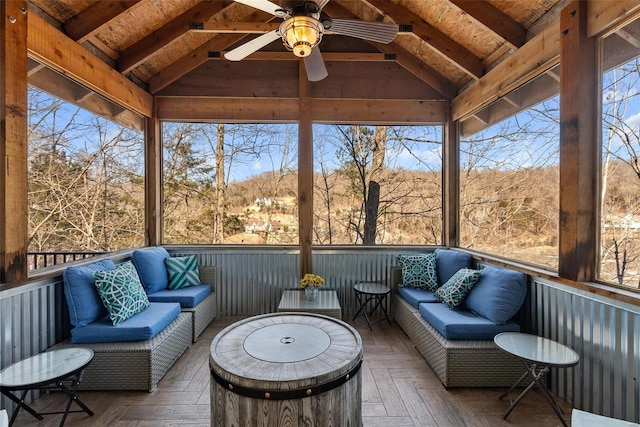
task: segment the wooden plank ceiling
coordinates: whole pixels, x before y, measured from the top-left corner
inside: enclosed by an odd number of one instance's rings
[[[298,98],[301,69],[294,55],[286,51],[279,39],[243,61],[231,62],[223,59],[223,53],[257,36],[246,32],[265,32],[282,21],[269,14],[234,1],[212,0],[28,0],[30,12],[36,14],[59,32],[60,36],[86,49],[93,56],[149,94],[161,97],[277,98],[281,100]],[[393,43],[386,45],[325,33],[320,45],[329,74],[326,79],[311,84],[310,94],[313,98],[442,101],[447,103],[519,49],[558,17],[567,0],[330,0],[323,10],[330,17],[390,22],[400,25],[400,32]],[[30,64],[30,83],[80,105],[135,127],[141,128],[127,105],[112,105],[88,88],[70,89],[61,75],[32,60]],[[205,30],[190,29],[193,22],[206,23]]]

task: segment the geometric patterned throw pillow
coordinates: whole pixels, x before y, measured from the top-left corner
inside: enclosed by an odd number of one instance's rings
[[[114,326],[119,324],[125,320],[146,309],[149,305],[149,301],[140,280],[136,268],[129,260],[123,263],[116,265],[115,269],[111,270],[93,272],[92,274],[95,279],[95,284],[102,300],[109,313],[112,322]]]
[[[400,255],[397,257],[399,262],[402,267],[402,284],[407,287],[430,290],[434,291],[438,288],[438,284],[436,268],[436,253],[429,253],[418,255]]]
[[[446,304],[448,308],[452,309],[458,306],[477,282],[480,276],[480,272],[477,270],[463,268],[457,272],[441,287],[435,291],[435,296],[441,301]]]
[[[189,256],[179,257],[171,257],[165,258],[165,263],[167,268],[168,278],[168,288],[173,290],[195,285],[200,285],[199,271],[198,269],[197,258],[194,254]]]

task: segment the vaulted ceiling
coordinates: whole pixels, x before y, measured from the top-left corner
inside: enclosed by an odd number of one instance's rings
[[[277,40],[240,62],[231,62],[224,59],[225,52],[275,27],[281,20],[268,13],[234,1],[212,0],[29,0],[29,12],[37,15],[69,39],[150,94],[159,97],[200,97],[207,96],[234,99],[241,97],[291,99],[299,96],[299,81],[306,77],[298,59]],[[519,49],[558,17],[567,0],[330,0],[323,10],[329,17],[395,23],[401,30],[392,44],[381,44],[326,32],[320,44],[329,75],[326,79],[310,84],[311,97],[334,99],[393,99],[451,100]],[[30,82],[46,90],[58,92],[75,103],[127,120],[117,106],[101,106],[104,100],[69,89],[64,90],[62,82],[54,82],[56,74],[34,61],[30,65]]]

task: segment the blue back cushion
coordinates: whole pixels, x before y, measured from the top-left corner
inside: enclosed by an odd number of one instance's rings
[[[71,324],[75,327],[83,327],[103,317],[107,314],[107,310],[103,304],[96,287],[94,278],[91,273],[95,271],[111,270],[115,268],[115,264],[109,259],[105,259],[87,265],[67,268],[63,273],[64,291],[69,310],[70,320]]]
[[[423,289],[418,289],[401,286],[400,285],[397,289],[398,294],[406,301],[410,304],[417,309],[420,303],[434,303],[438,302],[438,300],[432,291],[430,291]]]
[[[152,338],[169,325],[180,313],[180,305],[177,303],[150,303],[149,307],[143,311],[134,315],[128,319],[114,326],[108,315],[93,323],[85,327],[73,328],[71,331],[71,343],[90,343],[113,342],[138,341],[148,340]]]
[[[147,294],[151,294],[161,290],[167,289],[168,285],[168,275],[164,259],[170,256],[168,252],[162,247],[153,247],[136,250],[131,255],[132,261],[136,268]]]
[[[195,286],[191,286],[174,290],[168,289],[156,292],[148,296],[150,302],[178,302],[182,308],[194,308],[208,296],[211,292],[211,285],[197,285]]]
[[[480,271],[480,278],[474,287],[467,296],[464,302],[466,308],[498,324],[504,324],[509,320],[514,317],[523,304],[527,293],[527,276],[523,273],[516,271],[497,267],[487,266]]]
[[[436,249],[436,257],[437,273],[439,286],[441,286],[447,282],[453,275],[461,269],[471,267],[471,256],[467,253],[454,250],[442,249]]]
[[[452,310],[442,303],[423,303],[419,305],[419,312],[424,319],[429,323],[442,335],[446,338],[452,340],[492,340],[498,333],[505,332],[519,332],[520,328],[519,325],[512,321],[502,325],[499,325],[485,318],[466,310]]]

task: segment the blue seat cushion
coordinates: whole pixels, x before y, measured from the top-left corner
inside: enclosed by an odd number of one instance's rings
[[[439,303],[423,303],[419,305],[419,312],[425,320],[429,323],[442,335],[447,339],[456,340],[492,340],[498,333],[505,332],[519,332],[520,328],[518,324],[512,321],[499,325],[483,317],[477,315],[467,310],[451,310],[445,304]]]
[[[131,255],[132,261],[136,268],[147,294],[151,294],[161,290],[167,289],[168,285],[168,274],[164,259],[170,256],[168,252],[162,247],[150,247],[142,249],[136,250]]]
[[[441,286],[447,282],[455,273],[461,269],[471,267],[471,256],[467,253],[454,250],[444,249],[436,249],[436,268],[439,286]]]
[[[435,303],[439,301],[435,296],[433,292],[424,289],[408,288],[410,287],[399,286],[397,289],[398,294],[405,300],[414,307],[418,309],[420,303]]]
[[[527,276],[523,273],[513,270],[496,267],[488,266],[480,270],[479,280],[467,296],[463,304],[468,309],[479,315],[484,317],[498,324],[503,324],[514,317],[523,304],[527,293]]]
[[[197,285],[173,290],[169,289],[159,291],[152,294],[148,295],[149,301],[156,302],[178,302],[182,308],[194,308],[208,296],[211,292],[211,285]]]
[[[71,324],[75,327],[83,327],[103,317],[107,314],[107,309],[103,304],[101,298],[95,285],[95,280],[92,273],[96,271],[100,271],[111,270],[115,268],[115,264],[109,259],[104,259],[84,266],[70,267],[66,268],[63,274],[64,291],[69,311],[70,319]]]
[[[85,343],[118,342],[147,340],[153,338],[173,321],[180,313],[180,305],[177,303],[150,303],[149,307],[143,311],[134,315],[116,326],[113,325],[108,315],[86,326],[73,328],[71,331],[71,342],[76,344]]]

